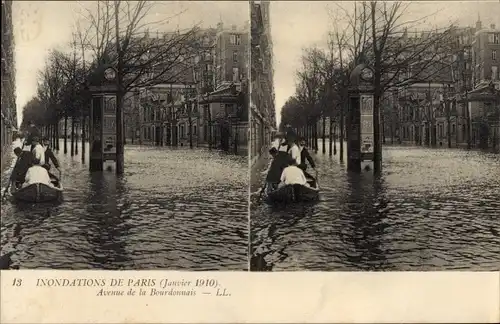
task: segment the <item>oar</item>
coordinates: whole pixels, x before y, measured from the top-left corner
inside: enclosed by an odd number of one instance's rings
[[[315,171],[316,185],[319,190],[320,185],[319,187],[318,172],[316,168]]]
[[[267,184],[267,182],[264,182],[264,184],[260,191],[258,198],[259,201],[262,197],[263,193],[266,188]]]

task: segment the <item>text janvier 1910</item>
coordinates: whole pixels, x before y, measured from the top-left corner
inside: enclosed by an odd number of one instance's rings
[[[232,296],[224,287],[223,289],[216,279],[206,278],[201,278],[193,280],[184,280],[186,279],[172,280],[167,278],[161,279],[153,278],[127,279],[115,278],[107,279],[103,278],[95,279],[57,279],[37,279],[36,287],[100,287],[101,289],[97,292],[97,296],[195,296],[198,294],[218,296]]]

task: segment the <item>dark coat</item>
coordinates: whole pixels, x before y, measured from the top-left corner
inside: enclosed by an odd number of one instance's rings
[[[279,183],[281,178],[282,173],[285,167],[287,167],[290,159],[289,153],[280,151],[276,156],[271,163],[271,165],[266,178],[266,182],[271,183]]]
[[[49,164],[49,161],[52,161],[53,165],[57,168],[59,168],[59,164],[58,161],[53,152],[48,146],[45,151],[45,163],[48,164]]]
[[[310,154],[307,149],[307,148],[304,147],[301,152],[301,169],[306,170],[307,168],[306,160],[308,161],[312,168],[315,168],[315,164]]]
[[[31,151],[23,151],[17,160],[17,161],[14,167],[11,177],[11,181],[20,182],[24,182],[26,174],[28,170],[33,164],[34,157]]]

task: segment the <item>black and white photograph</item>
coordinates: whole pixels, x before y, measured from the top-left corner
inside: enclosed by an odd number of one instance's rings
[[[243,271],[248,270],[249,97],[250,14],[248,2],[234,1],[2,1],[2,147],[1,236],[0,269],[204,270]]]
[[[497,271],[500,261],[500,1],[443,2],[321,1],[251,1],[251,63],[250,120],[251,144],[250,271],[439,271],[446,270]]]

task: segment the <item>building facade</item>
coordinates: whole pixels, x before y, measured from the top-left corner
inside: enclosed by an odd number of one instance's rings
[[[11,148],[13,131],[17,130],[16,95],[15,83],[14,38],[12,16],[12,1],[2,1],[2,31],[1,58],[2,62],[1,66],[1,79],[2,83],[1,100],[1,171],[5,167],[4,162],[7,156],[12,152]]]
[[[162,145],[201,147],[206,147],[238,152],[244,154],[247,147],[248,111],[247,104],[243,99],[247,93],[248,63],[248,27],[238,29],[235,25],[228,29],[221,23],[215,28],[200,30],[198,38],[199,52],[190,66],[179,73],[173,72],[176,77],[169,82],[160,82],[128,94],[124,101],[125,132],[127,143],[164,146]]]
[[[270,12],[270,1],[250,1],[251,11],[251,85],[250,91],[251,95],[250,113],[251,123],[251,154],[252,160],[255,160],[271,142],[271,134],[277,130],[275,110],[275,100],[273,76],[273,49],[271,33]]]
[[[480,20],[474,27],[465,27],[452,29],[450,51],[445,58],[439,57],[435,64],[430,66],[427,76],[421,76],[421,80],[415,80],[406,86],[402,86],[385,94],[383,104],[385,111],[384,136],[390,138],[391,142],[403,142],[421,145],[481,148],[492,148],[498,151],[500,128],[500,105],[498,101],[499,83],[500,78],[499,71],[500,61],[498,57],[500,31],[494,24],[484,29]]]

